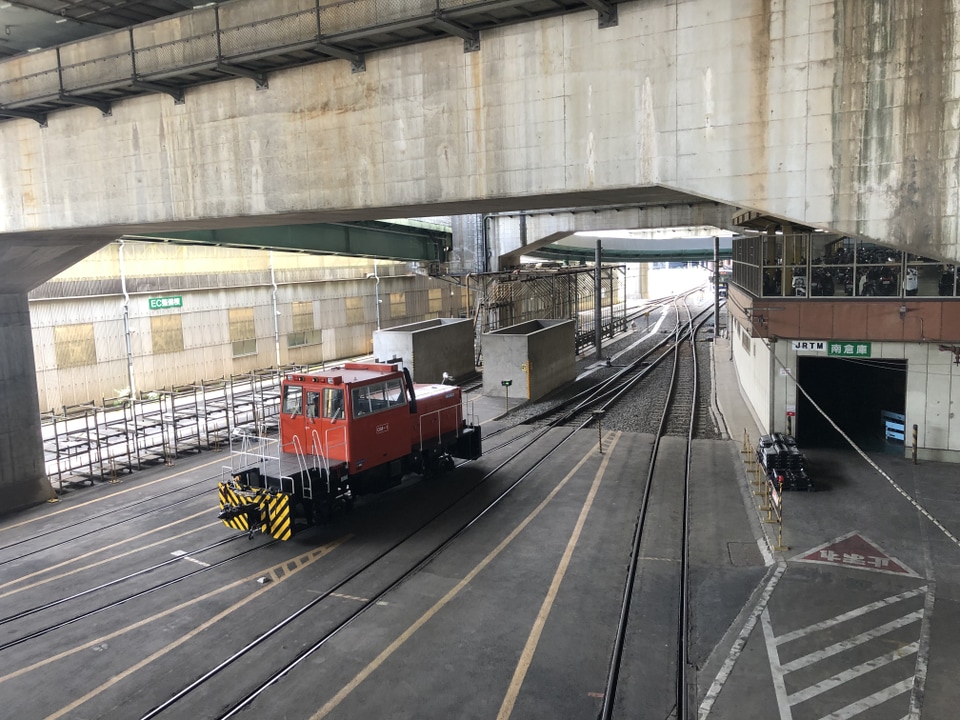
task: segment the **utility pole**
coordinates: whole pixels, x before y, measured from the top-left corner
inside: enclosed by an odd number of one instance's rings
[[[594,289],[595,293],[594,302],[595,338],[596,356],[596,360],[602,360],[602,296],[601,269],[602,252],[601,239],[597,237],[596,241],[595,258],[595,268]]]

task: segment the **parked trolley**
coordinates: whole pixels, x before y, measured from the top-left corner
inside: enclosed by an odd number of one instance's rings
[[[395,363],[347,363],[329,370],[306,374],[290,374],[283,379],[278,438],[268,438],[251,434],[235,437],[235,451],[219,485],[220,517],[229,528],[268,534],[282,540],[293,535],[295,521],[301,518],[307,526],[339,509],[350,508],[357,496],[381,492],[399,484],[406,473],[418,473],[429,478],[453,467],[453,458],[476,459],[482,454],[480,425],[465,410],[460,387],[436,384],[413,384],[409,371]]]

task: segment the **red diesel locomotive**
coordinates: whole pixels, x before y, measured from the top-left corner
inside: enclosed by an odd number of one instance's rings
[[[273,441],[258,437],[245,439],[240,462],[220,484],[220,517],[228,527],[240,530],[259,531],[287,540],[293,533],[293,513],[299,508],[309,525],[319,516],[340,507],[349,507],[356,496],[383,491],[400,483],[403,476],[412,471],[428,477],[453,466],[453,458],[474,459],[481,455],[481,428],[466,418],[459,386],[413,383],[409,371],[396,363],[347,363],[329,370],[305,374],[290,374],[283,380],[279,422],[279,438]],[[270,456],[271,444],[279,451]]]

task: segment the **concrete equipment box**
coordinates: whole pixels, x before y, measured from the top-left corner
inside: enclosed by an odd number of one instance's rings
[[[397,357],[410,371],[416,383],[442,383],[444,371],[454,378],[454,382],[475,373],[474,338],[472,319],[438,318],[381,330],[373,332],[373,344],[374,356],[384,362]]]
[[[576,376],[575,320],[534,320],[484,334],[482,338],[483,366],[483,393],[490,396],[503,397],[509,392],[510,397],[535,400],[555,389],[574,380]],[[504,382],[510,382],[508,389],[504,386]]]

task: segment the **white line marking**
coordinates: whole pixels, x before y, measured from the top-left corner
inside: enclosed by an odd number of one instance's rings
[[[787,633],[776,638],[776,644],[781,645],[813,633],[839,624],[900,601],[921,595],[927,591],[927,586],[922,586],[869,604],[842,614],[830,619]]]
[[[790,695],[788,699],[792,705],[798,704],[851,680],[917,652],[919,647],[919,642],[915,642],[843,671],[829,678]]]
[[[843,708],[820,719],[823,720],[847,720],[889,700],[911,689],[914,683],[913,678],[909,678]]]
[[[204,567],[210,567],[210,564],[196,559],[188,555],[186,551],[178,550],[171,552],[171,556],[172,555],[194,563]]]
[[[765,608],[773,591],[786,569],[786,563],[779,563],[759,599],[757,604],[744,624],[725,661],[704,698],[699,708],[698,715],[699,720],[706,720],[714,704],[740,655],[755,625],[758,618]]]
[[[926,594],[919,643],[919,650],[917,656],[914,685],[911,695],[908,716],[903,720],[920,720],[921,704],[924,694],[930,648],[930,627],[934,605],[934,587],[932,582]]]
[[[897,629],[911,624],[922,618],[923,610],[919,609],[902,617],[856,636],[847,640],[842,641],[821,650],[796,659],[782,666],[785,672],[791,672],[816,663],[824,659],[867,642]]]
[[[764,609],[761,618],[762,625],[769,658],[769,662],[780,716],[781,720],[793,720],[784,680],[785,670],[780,661],[768,610]]]
[[[765,567],[770,567],[775,563],[775,559],[770,549],[769,544],[765,536],[762,538],[757,538],[757,544],[764,561]]]

